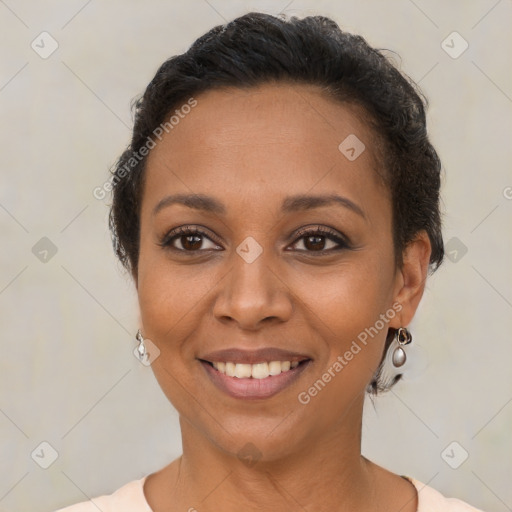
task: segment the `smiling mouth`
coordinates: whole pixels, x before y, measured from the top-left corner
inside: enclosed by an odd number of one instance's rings
[[[263,362],[254,364],[250,364],[227,362],[213,362],[202,360],[201,361],[208,364],[220,373],[232,377],[243,379],[264,379],[272,376],[276,376],[294,369],[300,365],[311,360],[309,359],[304,359],[301,361],[277,361]]]
[[[275,395],[289,386],[298,379],[311,363],[312,359],[307,358],[299,361],[271,361],[252,364],[214,361],[216,362],[199,359],[204,371],[216,388],[233,398],[247,400],[256,400],[267,399]]]

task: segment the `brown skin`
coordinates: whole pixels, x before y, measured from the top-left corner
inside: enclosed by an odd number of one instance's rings
[[[199,512],[246,510],[417,511],[417,495],[412,484],[361,456],[361,426],[365,390],[381,360],[387,329],[383,329],[305,406],[298,401],[298,394],[308,389],[348,348],[357,335],[398,302],[403,308],[387,326],[396,328],[410,324],[423,293],[431,247],[427,234],[422,232],[405,248],[403,268],[395,268],[390,194],[377,177],[371,134],[357,108],[330,100],[314,86],[274,84],[246,90],[224,89],[200,94],[197,105],[149,154],[141,214],[140,263],[134,276],[140,304],[142,333],[162,351],[151,367],[163,391],[179,412],[184,454],[168,466],[148,477],[144,487],[146,499],[155,512],[185,511],[194,506]],[[307,353],[313,361],[296,382],[266,400],[240,400],[225,395],[212,384],[197,358],[210,351],[233,347],[251,349],[272,346]],[[363,210],[365,218],[342,206],[331,205],[285,215],[278,212],[285,196],[296,194],[330,194],[334,192],[350,199]],[[176,192],[212,195],[226,205],[226,215],[207,213],[174,204],[153,215],[152,210],[161,199]],[[158,244],[171,229],[185,225],[206,228],[213,236],[203,236],[194,256],[183,255],[191,240],[184,235],[173,240],[175,252]],[[351,248],[330,252],[338,243],[325,236],[325,246],[294,235],[299,228],[325,226],[349,237]],[[367,149],[352,163],[337,148],[349,134],[357,134]],[[236,253],[237,246],[250,235],[263,247],[263,253],[250,265]],[[237,453],[248,441],[257,447],[262,457],[250,468],[237,458]]]

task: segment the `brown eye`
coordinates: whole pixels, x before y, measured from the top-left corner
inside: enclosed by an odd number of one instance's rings
[[[177,239],[181,243],[183,248],[187,250],[200,250],[202,243],[202,235],[192,234],[190,235],[180,235]]]
[[[219,249],[220,247],[212,241],[206,233],[196,228],[186,227],[180,227],[165,235],[160,244],[163,247],[183,252],[192,252],[204,250]],[[212,245],[209,247],[203,247],[203,245],[207,240]]]
[[[348,248],[349,245],[346,240],[330,230],[325,228],[317,228],[315,229],[303,230],[298,233],[299,239],[292,245],[296,246],[300,241],[305,249],[299,248],[298,250],[305,252],[309,252],[326,253],[341,249]]]

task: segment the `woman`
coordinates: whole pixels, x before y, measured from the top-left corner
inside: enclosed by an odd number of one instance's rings
[[[134,278],[142,316],[137,353],[143,362],[151,365],[162,390],[180,414],[183,454],[176,461],[143,479],[130,482],[112,494],[60,510],[68,512],[123,510],[129,512],[265,510],[456,511],[477,510],[457,499],[448,498],[413,478],[395,474],[361,456],[361,426],[365,395],[386,391],[399,379],[412,337],[408,329],[422,296],[427,276],[443,261],[443,246],[439,208],[440,162],[426,132],[424,103],[413,85],[378,51],[369,47],[363,38],[343,32],[334,21],[320,16],[289,20],[252,12],[205,34],[186,53],[165,61],[137,103],[132,141],[113,170],[113,202],[110,219],[116,253]]]

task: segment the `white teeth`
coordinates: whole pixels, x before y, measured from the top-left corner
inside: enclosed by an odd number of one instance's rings
[[[269,368],[269,374],[272,375],[279,375],[281,372],[281,362],[277,361],[273,361],[268,364]]]
[[[247,378],[251,377],[251,366],[253,365],[247,364],[236,364],[235,367],[235,375],[233,376],[240,378]]]
[[[264,362],[265,363],[261,363],[252,365],[252,369],[251,374],[253,378],[260,379],[265,378],[269,376],[269,368],[268,363]]]
[[[226,362],[225,365],[225,372],[227,376],[234,377],[235,375],[235,364],[231,362]]]
[[[254,364],[244,364],[229,362],[212,362],[213,367],[221,373],[225,374],[230,377],[262,379],[271,376],[279,375],[281,373],[297,367],[300,363],[297,361],[292,362],[288,361],[273,361]]]

